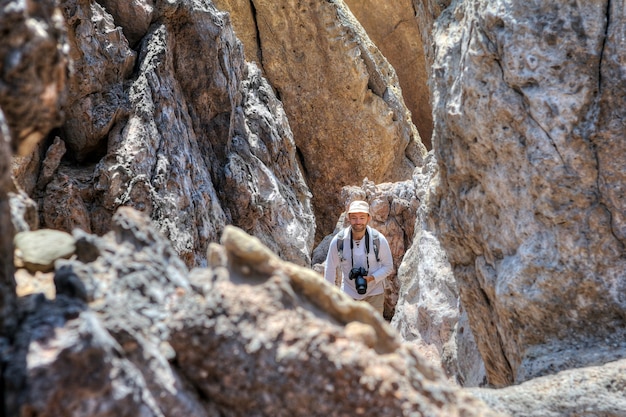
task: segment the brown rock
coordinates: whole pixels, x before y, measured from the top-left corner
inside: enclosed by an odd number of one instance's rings
[[[383,2],[372,0],[345,0],[352,12],[363,26],[368,35],[395,70],[402,90],[402,95],[407,107],[411,113],[411,118],[417,129],[426,148],[431,149],[432,121],[432,111],[430,103],[430,94],[427,83],[428,79],[428,73],[424,51],[425,43],[422,38],[415,10],[411,0],[399,0],[392,2]],[[431,28],[425,28],[429,33]]]
[[[122,2],[111,0],[97,0],[105,9],[109,13],[113,16],[116,25],[122,28],[124,34],[131,46],[136,45],[148,31],[148,29],[154,17],[155,4],[155,0],[135,0],[126,2]]]
[[[112,231],[101,238],[76,231],[77,244],[91,247],[99,256],[65,261],[56,269],[57,298],[53,301],[37,296],[26,297],[20,305],[23,320],[5,369],[5,405],[11,415],[28,412],[43,415],[93,416],[92,404],[97,403],[100,417],[143,415],[227,416],[266,415],[312,416],[366,414],[408,416],[416,413],[432,416],[497,416],[482,403],[465,392],[445,383],[440,372],[426,363],[411,347],[401,345],[393,330],[368,305],[352,301],[308,269],[281,260],[258,240],[231,226],[225,228],[220,249],[224,263],[214,256],[215,267],[188,272],[167,241],[150,226],[149,218],[132,209],[122,207],[114,217]]]
[[[116,26],[111,15],[97,3],[91,0],[69,0],[64,2],[63,12],[67,24],[73,70],[69,83],[69,98],[66,108],[67,118],[64,128],[64,139],[67,145],[79,160],[86,159],[92,151],[102,153],[103,143],[112,127],[116,122],[125,116],[128,105],[124,86],[124,82],[132,73],[135,62],[135,52],[130,48],[121,28]]]
[[[259,43],[259,37],[253,1],[249,0],[215,0],[214,4],[221,10],[227,11],[229,13],[235,33],[238,39],[243,43],[246,60],[255,62],[261,70],[263,69],[262,52]]]
[[[335,220],[341,212],[340,190],[344,185],[359,184],[367,177],[376,183],[410,178],[413,167],[420,164],[425,151],[402,98],[397,78],[394,71],[347,8],[340,2],[314,2],[305,4],[294,0],[268,1],[254,1],[263,57],[263,68],[269,80],[280,96],[294,133],[294,138],[302,157],[303,170],[314,196],[314,206],[318,225],[317,240],[332,232]]]
[[[62,124],[64,115],[62,109],[65,99],[66,83],[69,61],[65,26],[56,1],[48,0],[29,2],[11,0],[3,3],[3,8],[0,12],[0,30],[3,34],[0,44],[0,60],[3,64],[0,79],[0,107],[3,111],[10,131],[12,148],[22,155],[28,155],[37,143],[53,128]]]

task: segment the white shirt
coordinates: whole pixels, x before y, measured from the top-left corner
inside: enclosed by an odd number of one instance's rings
[[[324,275],[326,281],[333,285],[335,284],[335,279],[338,267],[342,276],[341,285],[341,290],[353,298],[359,300],[367,297],[384,293],[384,281],[390,275],[393,270],[393,261],[391,252],[387,239],[379,232],[379,255],[380,263],[376,258],[373,241],[373,233],[371,228],[367,225],[367,234],[369,237],[369,255],[366,259],[366,253],[365,236],[359,245],[353,244],[352,250],[350,244],[351,238],[350,227],[346,228],[343,233],[344,239],[342,254],[344,259],[340,260],[337,245],[338,234],[334,236],[330,244],[326,262]],[[368,283],[366,294],[359,294],[356,289],[355,284],[355,280],[349,280],[349,274],[351,269],[361,267],[368,269],[367,262],[369,259],[369,267],[368,274],[374,277],[375,281]]]

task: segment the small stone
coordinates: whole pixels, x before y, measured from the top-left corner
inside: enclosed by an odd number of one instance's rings
[[[54,268],[54,263],[57,259],[68,258],[74,254],[76,248],[74,239],[70,234],[60,231],[48,229],[23,232],[17,233],[14,239],[15,250],[25,268],[31,272],[51,272]]]

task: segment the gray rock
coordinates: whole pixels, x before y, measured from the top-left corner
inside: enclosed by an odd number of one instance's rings
[[[613,192],[623,186],[623,173],[615,175],[624,158],[623,129],[613,129],[614,121],[623,119],[623,107],[615,97],[624,93],[623,83],[605,75],[615,69],[616,59],[605,59],[608,51],[619,50],[622,37],[611,30],[624,24],[623,10],[607,9],[609,2],[583,3],[557,1],[541,3],[473,0],[453,3],[440,18],[435,31],[436,55],[432,71],[435,130],[434,146],[442,177],[434,199],[442,244],[459,285],[460,295],[485,365],[489,382],[498,387],[567,369],[595,365],[625,357],[626,303],[626,280],[620,219],[626,208]]]
[[[626,360],[614,361],[603,365],[562,371],[553,375],[535,378],[520,384],[501,389],[471,389],[471,393],[482,399],[494,409],[513,417],[548,417],[571,416],[600,417],[622,417],[626,415]]]

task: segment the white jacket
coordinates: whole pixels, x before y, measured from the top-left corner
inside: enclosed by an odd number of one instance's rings
[[[326,281],[335,286],[335,279],[339,268],[341,275],[341,289],[347,294],[353,298],[359,300],[367,297],[384,293],[384,281],[390,275],[393,270],[393,261],[391,251],[387,239],[379,232],[379,262],[376,258],[374,248],[372,227],[367,226],[367,234],[369,237],[369,254],[366,260],[366,246],[364,242],[358,248],[355,244],[351,250],[351,238],[350,227],[344,229],[343,238],[344,239],[342,254],[343,259],[339,260],[339,254],[337,242],[340,233],[334,236],[330,244],[326,260],[324,276]],[[368,270],[368,260],[369,264],[368,275],[374,276],[375,282],[368,283],[366,294],[359,294],[356,289],[354,280],[349,280],[349,273],[352,268],[363,267]]]

